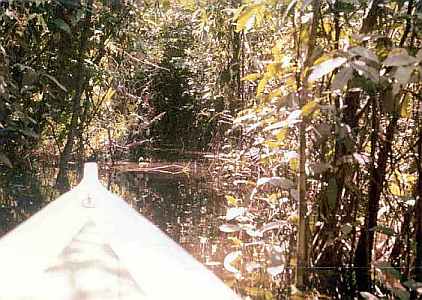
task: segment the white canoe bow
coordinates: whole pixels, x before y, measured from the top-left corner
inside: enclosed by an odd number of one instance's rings
[[[141,300],[145,299],[158,300],[176,299],[191,300],[240,300],[238,296],[210,271],[197,261],[153,224],[130,207],[124,200],[110,192],[98,181],[97,163],[85,163],[84,177],[80,184],[70,191],[64,194],[6,235],[0,241],[0,300]]]

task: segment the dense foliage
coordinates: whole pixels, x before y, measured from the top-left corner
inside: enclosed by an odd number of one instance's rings
[[[212,150],[220,155],[213,174],[222,180],[228,208],[224,223],[220,227],[232,244],[224,263],[241,291],[256,298],[269,299],[284,290],[302,298],[308,295],[359,295],[367,300],[376,297],[416,298],[422,290],[422,114],[421,110],[422,38],[422,1],[353,0],[169,1],[139,1],[131,4],[121,1],[57,1],[41,0],[22,3],[3,1],[0,6],[0,162],[9,167],[31,161],[35,154],[55,153],[58,164],[57,186],[67,188],[66,168],[72,159],[79,164],[90,155],[114,160],[127,157],[142,158],[157,147],[184,150]]]

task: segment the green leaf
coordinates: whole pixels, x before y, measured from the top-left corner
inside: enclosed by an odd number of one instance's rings
[[[378,57],[370,50],[364,47],[358,46],[356,47],[350,48],[348,51],[350,54],[360,56],[372,61],[379,63]]]
[[[391,51],[388,56],[383,62],[382,64],[385,66],[405,66],[417,63],[418,61],[419,60],[411,56],[407,53],[406,49],[400,48],[396,48]]]
[[[330,178],[329,181],[327,189],[327,202],[330,209],[333,210],[335,207],[337,199],[337,195],[338,189],[337,182],[335,178]]]
[[[282,177],[275,176],[270,178],[266,177],[265,177],[258,179],[257,184],[258,187],[264,185],[264,184],[268,184],[284,189],[289,189],[294,187],[295,185],[292,181],[286,178]]]
[[[6,155],[0,152],[0,162],[4,163],[4,164],[10,168],[12,168],[13,167],[11,162]]]
[[[376,267],[381,271],[384,273],[387,273],[393,276],[394,278],[399,279],[401,278],[401,275],[399,271],[393,267],[392,266],[389,262],[385,261],[381,261],[377,263],[376,262]]]
[[[360,292],[360,294],[363,299],[370,300],[378,300],[378,298],[374,295],[368,292]]]
[[[20,129],[19,131],[25,135],[37,139],[39,138],[39,135],[35,133],[32,129]]]
[[[382,233],[388,236],[395,236],[396,234],[393,229],[390,228],[386,226],[382,225],[378,225],[375,227],[375,231],[380,232],[378,233]]]
[[[336,58],[327,60],[315,66],[312,72],[309,77],[309,81],[314,81],[330,73],[342,65],[346,62],[347,62],[347,59],[343,57],[338,57]]]
[[[342,90],[348,83],[351,78],[352,78],[353,74],[353,69],[349,67],[344,67],[340,69],[340,70],[335,76],[334,80],[332,81],[331,88],[332,91],[338,90]]]
[[[65,92],[67,92],[67,91],[66,87],[61,84],[56,78],[48,74],[42,74],[45,76],[55,83],[57,86]]]
[[[374,82],[378,82],[380,78],[378,70],[375,69],[375,68],[368,66],[365,62],[358,60],[355,61],[351,63],[351,65],[359,74],[370,80]]]
[[[415,67],[413,66],[399,66],[394,74],[394,77],[400,84],[404,86],[405,85],[409,82],[410,79],[412,74]]]
[[[67,33],[70,35],[72,34],[71,31],[71,29],[69,25],[62,19],[55,19],[53,22],[58,28]]]

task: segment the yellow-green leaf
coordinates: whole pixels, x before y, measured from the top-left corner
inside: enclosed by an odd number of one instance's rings
[[[110,101],[114,94],[115,94],[115,90],[111,88],[109,88],[104,96],[104,101],[106,102]]]
[[[402,118],[410,118],[412,113],[411,104],[411,96],[410,98],[407,94],[402,102],[401,107],[400,114]]]
[[[302,110],[302,116],[306,117],[309,116],[318,109],[319,106],[317,101],[315,100],[308,102],[307,104],[303,106],[301,110]]]
[[[238,201],[236,198],[230,195],[226,195],[225,197],[227,201],[228,205],[234,206],[237,205]]]
[[[236,21],[236,31],[239,32],[243,30],[245,31],[249,31],[256,23],[259,25],[263,18],[264,10],[265,7],[264,4],[256,4],[248,6],[240,13]]]
[[[266,86],[268,82],[268,76],[264,76],[259,82],[258,84],[257,91],[257,97],[261,96],[264,91]]]
[[[4,163],[4,164],[10,168],[12,168],[12,164],[8,157],[4,154],[0,152],[0,162]]]
[[[244,81],[254,81],[261,78],[262,76],[262,74],[258,73],[252,73],[247,75],[240,80]]]

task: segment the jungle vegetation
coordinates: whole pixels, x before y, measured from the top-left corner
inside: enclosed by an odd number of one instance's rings
[[[89,156],[112,162],[122,159],[143,160],[161,148],[215,153],[212,176],[223,182],[227,211],[220,228],[231,243],[224,264],[232,276],[228,283],[242,293],[256,299],[271,299],[286,292],[300,299],[308,297],[418,299],[422,291],[422,0],[212,0],[145,1],[101,0],[2,0],[0,4],[0,160],[2,169],[29,166],[34,159],[48,159],[58,167],[56,186],[64,191],[70,187],[67,172],[70,161],[80,167]]]

